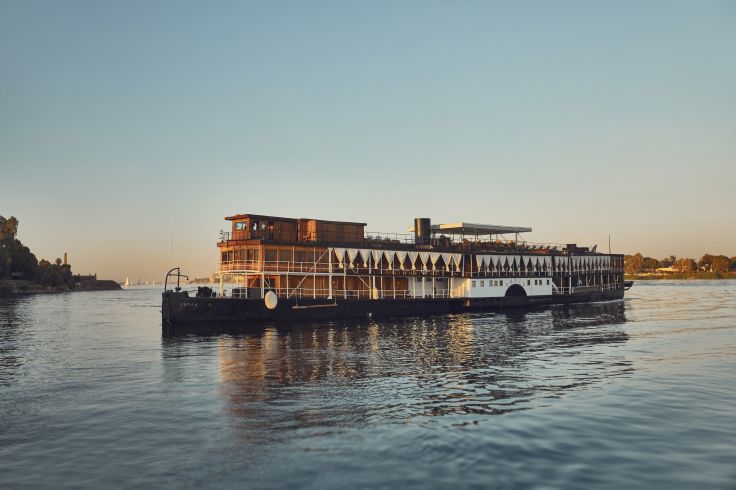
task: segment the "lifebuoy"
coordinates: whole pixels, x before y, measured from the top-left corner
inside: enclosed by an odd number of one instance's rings
[[[268,291],[265,295],[264,300],[265,306],[270,310],[272,310],[276,308],[278,304],[278,298],[276,294],[272,291]]]

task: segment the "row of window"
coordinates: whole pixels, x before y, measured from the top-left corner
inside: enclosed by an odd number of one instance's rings
[[[488,286],[493,287],[504,286],[504,280],[488,280]],[[534,285],[536,286],[540,285],[544,285],[544,279],[534,279]],[[486,280],[480,280],[480,287],[485,287]],[[477,287],[477,281],[473,279],[472,284],[473,288]],[[527,285],[531,287],[531,279],[527,279]],[[550,285],[550,280],[546,278],[546,285]],[[507,285],[510,285],[510,281],[507,281]]]
[[[259,259],[259,249],[241,249],[237,250],[221,251],[221,258],[223,263],[233,262],[252,261],[257,262]]]
[[[247,222],[236,222],[234,228],[238,231],[242,231],[248,229]],[[252,231],[257,231],[259,228],[259,221],[254,220],[251,224]],[[268,222],[264,221],[260,221],[260,230],[266,230]]]
[[[302,263],[312,262],[318,259],[322,262],[327,263],[327,257],[322,253],[318,256],[316,251],[293,250],[282,250],[270,249],[266,248],[263,259],[267,262],[277,262],[275,261]],[[260,257],[260,249],[256,248],[249,248],[247,249],[242,249],[223,251],[221,253],[222,263],[237,261],[235,262],[246,261],[259,261]]]

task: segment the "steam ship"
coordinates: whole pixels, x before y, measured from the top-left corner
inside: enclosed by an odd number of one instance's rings
[[[624,255],[597,252],[596,247],[582,247],[575,244],[544,244],[527,242],[521,237],[532,228],[468,223],[432,224],[429,218],[417,218],[406,234],[366,232],[366,223],[280,217],[250,214],[239,214],[224,218],[230,223],[231,231],[222,231],[218,243],[219,257],[215,275],[220,287],[199,287],[195,295],[181,289],[179,267],[167,273],[162,300],[162,321],[164,330],[199,324],[236,324],[267,320],[312,320],[367,316],[428,315],[514,307],[621,299],[630,284],[623,281]],[[168,288],[176,278],[176,287]],[[227,291],[225,285],[236,285]]]

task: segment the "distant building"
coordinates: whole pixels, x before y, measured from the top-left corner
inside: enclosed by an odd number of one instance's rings
[[[97,281],[97,277],[96,272],[95,274],[81,275],[74,275],[73,278],[76,283],[80,283],[93,282]]]
[[[661,267],[656,269],[657,272],[662,273],[670,273],[679,272],[679,270],[675,268],[670,266],[671,267]]]

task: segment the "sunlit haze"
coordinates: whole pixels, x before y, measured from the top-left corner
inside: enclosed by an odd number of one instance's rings
[[[736,11],[734,1],[674,2],[194,2],[2,1],[0,13],[0,215],[19,218],[19,238],[41,258],[53,259],[67,252],[74,271],[112,279],[161,280],[172,263],[193,277],[209,276],[215,268],[218,234],[228,214],[251,213],[367,222],[369,231],[406,232],[414,217],[429,217],[436,223],[460,221],[529,226],[528,241],[594,244],[607,251],[609,234],[613,252],[700,257],[704,252],[736,256]]]

